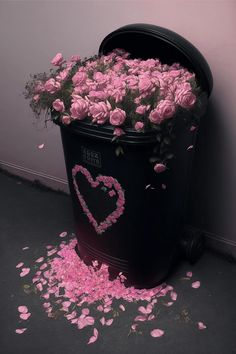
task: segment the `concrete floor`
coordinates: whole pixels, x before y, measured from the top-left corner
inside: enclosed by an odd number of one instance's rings
[[[65,195],[41,189],[0,172],[0,237],[1,242],[0,255],[0,302],[1,306],[0,323],[0,354],[27,354],[31,353],[58,354],[86,353],[117,354],[133,353],[138,354],[231,354],[236,353],[236,265],[219,256],[207,251],[198,263],[191,267],[186,261],[180,265],[166,282],[174,287],[178,297],[173,306],[169,307],[160,306],[158,318],[154,327],[165,329],[165,335],[160,338],[152,338],[149,333],[151,328],[149,323],[143,325],[142,334],[128,336],[129,327],[136,313],[133,303],[126,305],[126,310],[111,327],[102,328],[97,343],[87,346],[88,328],[79,331],[63,318],[49,319],[41,306],[42,302],[38,295],[26,294],[23,289],[24,278],[20,278],[15,267],[19,261],[29,262],[39,254],[48,243],[59,244],[58,234],[63,231],[73,232],[73,217],[70,198]],[[26,304],[32,314],[31,318],[25,323],[20,323],[17,307],[22,304]],[[191,282],[183,279],[187,271],[193,271],[193,280],[201,280],[201,286],[198,290],[191,287]],[[28,328],[24,334],[20,335],[15,334],[15,329],[23,326]],[[198,329],[196,323],[200,321],[204,322],[207,328],[203,330]],[[22,248],[29,245],[30,249],[22,253]]]

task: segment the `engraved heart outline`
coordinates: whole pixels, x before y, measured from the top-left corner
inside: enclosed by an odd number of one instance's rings
[[[101,234],[114,224],[124,212],[125,198],[124,192],[119,182],[114,178],[110,176],[106,176],[102,175],[97,176],[95,180],[92,177],[89,171],[84,167],[80,165],[75,165],[72,170],[72,175],[74,187],[78,198],[82,208],[84,212],[87,216],[90,222],[94,227],[97,233]],[[102,222],[98,223],[89,209],[87,204],[84,198],[79,189],[78,184],[76,180],[76,175],[81,172],[86,178],[92,187],[93,188],[97,188],[103,182],[104,186],[111,189],[112,188],[117,194],[116,209],[111,212]],[[111,198],[114,194],[112,192]]]

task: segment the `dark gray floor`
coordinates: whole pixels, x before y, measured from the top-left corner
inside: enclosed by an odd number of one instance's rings
[[[37,295],[26,294],[23,290],[24,278],[20,278],[15,267],[19,261],[30,262],[34,256],[40,255],[44,246],[50,243],[59,244],[58,234],[63,231],[73,232],[73,220],[70,199],[66,196],[47,191],[43,191],[13,178],[0,173],[0,239],[1,243],[0,258],[0,280],[1,284],[0,297],[0,354],[27,354],[31,353],[56,354],[88,353],[105,354],[119,353],[152,354],[156,353],[165,354],[231,354],[236,353],[236,265],[208,251],[196,265],[191,266],[187,263],[181,264],[167,283],[174,286],[178,296],[177,300],[174,305],[168,308],[160,305],[160,313],[154,323],[144,324],[142,334],[128,336],[129,327],[136,313],[137,305],[131,304],[126,305],[126,311],[115,322],[111,327],[101,328],[99,339],[93,345],[87,346],[86,342],[89,336],[89,328],[79,331],[63,318],[56,319],[49,319],[41,306],[41,301]],[[17,308],[20,304],[26,304],[32,314],[31,318],[25,323],[20,323]],[[190,281],[180,279],[190,270],[194,272],[193,280],[200,280],[202,286],[198,289],[192,289]],[[154,339],[149,334],[151,328],[160,328],[165,330],[165,334],[162,338]],[[14,334],[15,329],[20,327],[28,327],[27,331],[21,335]],[[207,324],[207,329],[199,331],[196,324],[199,320]],[[22,251],[23,246],[29,246],[30,250]]]

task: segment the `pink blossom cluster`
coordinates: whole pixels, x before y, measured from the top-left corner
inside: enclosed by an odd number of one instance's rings
[[[72,174],[74,186],[79,200],[83,210],[86,215],[98,234],[104,233],[108,227],[112,226],[112,224],[116,223],[118,218],[123,214],[124,210],[125,199],[124,192],[119,182],[114,178],[110,176],[106,176],[98,175],[94,181],[89,171],[84,167],[80,165],[75,165],[72,170]],[[109,191],[107,195],[111,198],[116,195],[117,197],[116,205],[116,209],[109,214],[103,222],[98,223],[89,209],[85,200],[79,188],[79,186],[76,180],[77,173],[82,173],[86,178],[90,184],[92,188],[98,188],[103,186],[107,187]]]
[[[73,121],[88,118],[94,123],[99,125],[108,124],[113,126],[116,135],[120,135],[122,127],[133,127],[136,131],[141,132],[147,127],[160,124],[165,120],[174,117],[179,107],[188,110],[194,106],[197,98],[193,87],[196,87],[195,75],[178,64],[174,64],[170,66],[161,64],[158,59],[130,59],[127,53],[115,50],[109,54],[82,61],[79,56],[74,56],[68,61],[64,60],[60,52],[50,61],[57,69],[53,77],[49,77],[45,82],[37,82],[34,98],[35,104],[40,104],[40,95],[53,95],[52,106],[60,115],[62,123],[67,124]]]

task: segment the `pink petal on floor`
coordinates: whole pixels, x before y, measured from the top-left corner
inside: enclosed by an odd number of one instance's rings
[[[44,257],[41,257],[39,258],[34,262],[39,263],[40,263],[44,261]]]
[[[31,313],[27,312],[29,313],[22,313],[20,314],[20,318],[23,320],[27,320],[31,315]]]
[[[171,291],[170,296],[173,301],[176,301],[177,297],[177,293],[173,291]]]
[[[41,292],[43,289],[43,287],[41,283],[37,283],[39,284],[36,284],[36,288]]]
[[[186,149],[189,150],[193,149],[193,145],[191,145]]]
[[[87,316],[86,318],[85,316],[85,320],[84,318],[86,325],[93,325],[95,321],[93,317],[91,316]]]
[[[122,311],[125,311],[125,308],[123,304],[120,304],[119,307]]]
[[[135,316],[137,317],[133,320],[136,321],[146,321],[147,319],[147,317],[146,316],[138,315],[140,316]]]
[[[56,253],[58,251],[55,249],[51,249],[51,250],[47,252],[47,256],[50,256]]]
[[[168,307],[172,305],[173,305],[174,302],[166,302],[168,303],[163,303],[164,306]]]
[[[18,311],[23,314],[25,314],[29,311],[28,310],[27,306],[22,305],[18,307]]]
[[[46,302],[44,303],[43,304],[44,309],[45,308],[49,308],[51,306],[50,302]]]
[[[25,263],[21,262],[17,264],[16,267],[17,268],[21,268],[24,264]]]
[[[20,277],[24,277],[25,276],[30,272],[30,268],[22,268],[21,270]]]
[[[46,269],[48,266],[48,264],[47,263],[43,263],[40,267],[39,269],[42,270]]]
[[[20,328],[22,329],[17,329],[16,328],[15,333],[19,334],[23,334],[27,329],[28,328]]]
[[[155,329],[150,332],[151,336],[156,338],[159,337],[163,336],[164,335],[164,331],[160,329]]]
[[[193,125],[190,127],[190,131],[192,131],[196,130],[197,127]]]
[[[132,324],[131,327],[132,330],[135,331],[136,331],[136,329],[138,325],[139,324]]]
[[[39,145],[38,144],[38,149],[43,149],[45,144],[43,143]]]
[[[186,273],[186,276],[190,278],[192,277],[193,273],[190,271]]]
[[[155,318],[154,314],[150,314],[148,317],[148,321],[153,320]]]
[[[62,301],[62,306],[68,308],[71,304],[71,302],[69,301],[64,301],[63,303]]]
[[[198,322],[198,329],[201,330],[206,329],[207,328],[205,324],[202,322]]]
[[[151,184],[149,184],[145,186],[145,189],[149,189],[147,188],[151,187]]]
[[[139,312],[143,314],[149,314],[153,311],[152,310],[150,307],[149,309],[147,305],[146,309],[144,306],[140,306],[138,309]]]
[[[98,266],[98,262],[99,261],[96,260],[92,261],[92,263],[93,267],[97,267]]]
[[[101,324],[104,325],[105,325],[106,322],[105,317],[102,317],[100,320]]]
[[[67,236],[67,232],[65,231],[61,233],[60,232],[59,237],[63,238]]]
[[[103,313],[107,313],[111,311],[113,309],[110,307],[105,307],[103,311],[105,312]]]
[[[82,314],[84,315],[88,315],[90,311],[88,308],[84,308],[83,310],[82,308]]]
[[[28,250],[30,248],[27,246],[23,248],[21,249],[23,250]]]
[[[200,285],[200,281],[196,281],[192,283],[192,288],[196,288],[195,289],[199,288],[201,284]]]
[[[106,325],[109,326],[113,323],[114,319],[110,319],[106,321]]]
[[[94,327],[93,336],[91,336],[87,344],[89,344],[93,343],[97,340],[98,336],[98,330],[95,328]]]

